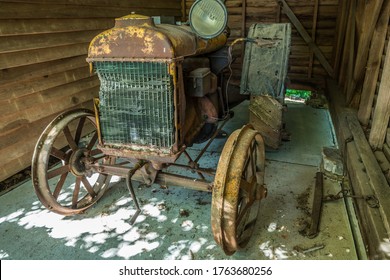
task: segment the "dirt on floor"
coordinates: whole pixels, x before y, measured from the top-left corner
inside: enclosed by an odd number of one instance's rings
[[[0,182],[0,195],[1,195],[11,190],[19,185],[24,182],[31,179],[31,168],[29,167],[18,173]]]

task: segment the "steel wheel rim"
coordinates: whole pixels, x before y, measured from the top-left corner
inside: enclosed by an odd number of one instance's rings
[[[214,185],[211,214],[211,223],[215,241],[221,246],[226,254],[230,255],[242,248],[248,243],[254,229],[261,198],[265,197],[266,193],[264,186],[264,172],[265,156],[263,140],[259,133],[249,125],[232,133],[225,145],[218,164]]]
[[[72,215],[80,213],[90,207],[101,198],[108,186],[110,180],[110,176],[103,174],[92,172],[92,177],[97,178],[94,183],[90,183],[88,174],[82,167],[83,154],[75,154],[80,153],[81,137],[82,132],[86,124],[93,125],[96,129],[96,123],[94,115],[92,111],[85,109],[75,109],[62,114],[55,118],[46,128],[40,137],[36,145],[32,161],[32,176],[34,189],[39,199],[43,205],[51,211],[64,215]],[[97,157],[101,152],[94,147],[97,140],[97,134],[95,130],[84,148],[83,152],[89,152],[91,157]],[[64,195],[64,188],[69,187],[65,183],[70,176],[73,176],[75,181],[71,196],[67,193],[70,203],[60,200]],[[58,149],[56,145],[60,135],[64,135],[69,147],[66,151]],[[53,158],[61,159],[61,163],[53,167],[49,167],[49,161]],[[102,157],[101,161],[105,163],[112,161],[112,158]],[[69,125],[76,122],[76,127],[75,131],[70,131]],[[55,186],[51,186],[56,179]]]

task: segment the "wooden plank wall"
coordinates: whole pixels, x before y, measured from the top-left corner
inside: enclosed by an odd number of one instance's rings
[[[340,11],[338,19],[336,52],[333,58],[339,84],[343,89],[346,104],[350,107],[356,109],[359,121],[365,131],[369,144],[377,156],[383,170],[390,181],[389,169],[390,153],[389,149],[390,137],[389,132],[390,96],[390,47],[389,43],[390,25],[390,0],[375,0],[370,1],[360,0],[340,0]]]
[[[21,170],[30,166],[32,155],[36,141],[46,125],[59,113],[74,107],[91,107],[91,99],[98,94],[99,81],[95,76],[91,76],[86,61],[87,48],[91,39],[100,32],[113,26],[114,18],[129,14],[133,11],[137,13],[149,15],[163,15],[174,16],[181,20],[182,12],[182,0],[151,0],[147,1],[105,0],[12,0],[4,1],[0,0],[0,138],[0,182]]]
[[[330,62],[332,58],[335,30],[339,4],[339,0],[287,0],[286,2],[310,35],[314,41],[325,55],[326,59]],[[245,36],[248,32],[250,26],[255,23],[291,22],[281,9],[277,0],[226,0],[225,3],[228,9],[228,25],[231,30],[231,34],[230,41]],[[292,26],[292,45],[289,64],[288,76],[294,86],[298,86],[303,83],[308,83],[313,85],[313,87],[322,87],[327,73],[316,57],[315,57],[294,26]],[[241,69],[241,46],[237,45],[233,51],[233,53],[237,58],[232,68],[235,71],[231,82],[239,84]],[[195,0],[186,0],[186,15],[188,15],[191,6]]]
[[[390,0],[340,0],[340,6],[336,36],[335,52],[333,57],[334,69],[338,83],[342,90],[339,94],[332,96],[332,107],[340,113],[331,115],[338,115],[334,125],[339,127],[338,139],[346,164],[351,182],[351,186],[355,195],[374,195],[378,200],[379,207],[374,209],[358,200],[354,201],[359,217],[359,222],[367,248],[368,258],[387,258],[378,250],[380,242],[389,237],[390,227],[390,187],[390,137],[389,133],[390,95],[390,46],[389,42],[390,28]],[[342,108],[337,109],[340,103],[345,103]],[[329,80],[330,89],[334,81]]]
[[[375,155],[388,182],[390,185],[390,130],[389,113],[390,107],[387,100],[382,100],[390,95],[389,76],[386,81],[384,75],[387,75],[384,68],[385,67],[386,59],[390,58],[387,54],[390,53],[389,49],[390,45],[389,43],[390,39],[390,24],[388,27],[384,50],[383,52],[379,69],[379,77],[376,83],[376,88],[368,126],[366,128],[368,136],[369,142],[372,148],[375,148]],[[386,131],[374,130],[375,124],[374,119],[383,122],[380,128],[384,129]],[[376,110],[377,106],[379,109],[379,104],[383,104],[386,108]],[[385,115],[379,116],[375,114],[375,111],[384,113]],[[387,68],[390,68],[390,65],[387,64]]]

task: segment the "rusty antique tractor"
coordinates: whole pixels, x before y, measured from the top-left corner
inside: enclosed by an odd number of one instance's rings
[[[94,111],[82,108],[75,109],[62,113],[49,124],[42,134],[36,146],[32,162],[33,185],[40,201],[51,211],[64,215],[73,215],[83,212],[101,198],[108,188],[112,175],[119,176],[125,179],[137,211],[129,223],[134,223],[140,210],[132,185],[134,181],[149,185],[178,186],[212,193],[211,226],[215,240],[229,256],[247,244],[254,230],[260,201],[267,193],[264,183],[265,156],[263,139],[260,133],[249,124],[229,134],[216,168],[205,168],[199,165],[199,161],[210,144],[216,137],[221,135],[223,126],[232,116],[230,109],[237,100],[227,88],[228,79],[224,78],[231,62],[231,48],[227,45],[228,33],[226,26],[227,13],[224,4],[218,0],[207,1],[197,0],[192,7],[190,14],[190,25],[155,24],[151,17],[133,14],[116,19],[114,27],[96,36],[90,44],[87,61],[100,80],[99,97],[94,100]],[[192,158],[186,149],[194,144],[203,142],[204,147],[196,158]],[[168,171],[168,167],[191,169],[194,177],[178,175]],[[188,161],[187,165],[176,162],[181,157]],[[75,182],[68,187],[70,178]],[[238,89],[238,96],[248,98],[240,94]]]

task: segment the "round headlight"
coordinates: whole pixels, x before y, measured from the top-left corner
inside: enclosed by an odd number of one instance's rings
[[[215,37],[222,33],[225,29],[227,24],[227,10],[224,4],[219,0],[197,0],[192,6],[189,13],[189,19],[190,25],[193,31],[200,37],[206,39],[210,39]]]

